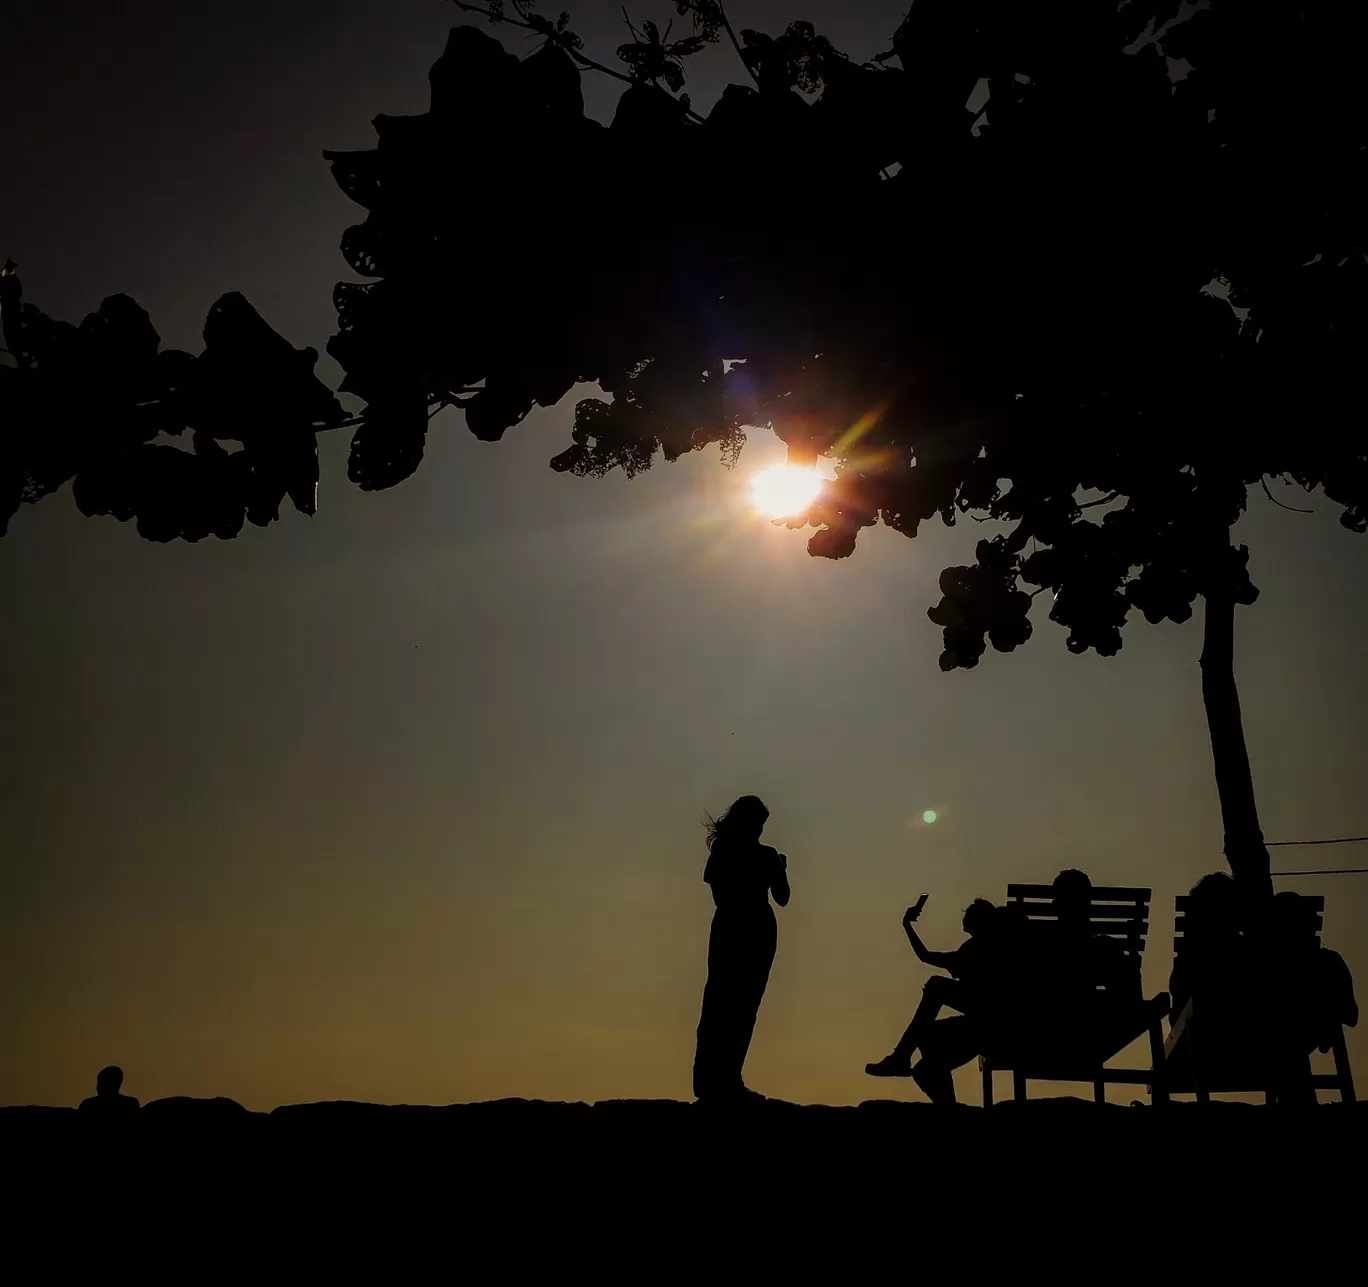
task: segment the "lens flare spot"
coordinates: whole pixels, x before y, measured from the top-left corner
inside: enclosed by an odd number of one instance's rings
[[[751,481],[751,501],[758,511],[772,518],[790,517],[802,513],[819,494],[823,481],[813,470],[785,464],[772,467],[756,474]]]
[[[937,815],[936,811],[932,809],[924,810],[922,817],[923,822],[927,824],[934,824],[937,820]]]

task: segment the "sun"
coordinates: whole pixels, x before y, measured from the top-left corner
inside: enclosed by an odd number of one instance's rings
[[[756,474],[751,481],[751,500],[757,510],[772,518],[790,517],[802,513],[819,494],[824,481],[813,470],[785,464],[768,468]]]

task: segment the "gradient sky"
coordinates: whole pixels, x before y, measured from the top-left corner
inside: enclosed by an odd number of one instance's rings
[[[631,481],[557,476],[545,464],[568,440],[570,401],[531,416],[498,446],[473,441],[454,412],[437,418],[419,474],[393,491],[365,496],[345,481],[345,436],[325,441],[320,509],[222,543],[150,545],[111,519],[82,519],[65,491],[17,515],[0,550],[3,767],[0,777],[0,1102],[75,1102],[107,1061],[124,1065],[130,1094],[228,1095],[255,1109],[316,1098],[433,1103],[497,1097],[686,1097],[710,912],[700,816],[756,791],[773,809],[767,838],[789,854],[794,891],[747,1072],[754,1087],[788,1099],[841,1103],[918,1091],[863,1076],[903,1027],[924,978],[898,928],[902,909],[924,890],[930,945],[954,946],[963,903],[1074,864],[1101,882],[1153,885],[1156,904],[1146,987],[1165,987],[1174,896],[1224,859],[1199,687],[1200,627],[1131,623],[1119,658],[1071,657],[1040,602],[1030,645],[945,676],[936,667],[941,632],[926,619],[942,566],[969,558],[977,526],[865,532],[852,561],[811,560],[803,538],[748,512],[746,475],[783,453],[757,432],[731,475],[709,450]],[[149,0],[101,7],[71,0],[19,0],[6,8],[0,256],[18,260],[29,300],[74,321],[120,290],[147,306],[166,344],[197,350],[203,314],[220,292],[239,288],[291,342],[322,347],[332,329],[331,285],[348,274],[336,245],[359,211],[334,188],[320,149],[370,146],[372,115],[426,110],[428,70],[458,14],[437,0]],[[1278,511],[1259,497],[1243,527],[1262,598],[1238,616],[1238,672],[1265,831],[1271,839],[1368,834],[1367,542],[1341,529],[1323,498],[1312,518]],[[806,16],[856,57],[884,48],[901,4],[734,2],[734,21],[769,28]],[[1368,992],[1368,876],[1278,882],[1329,897],[1325,932]],[[617,3],[570,4],[591,51],[625,40]],[[1368,845],[1275,851],[1275,867],[1368,866]],[[698,68],[689,89],[701,106],[739,72],[721,49]],[[590,106],[606,114],[616,87],[589,79]],[[1368,1045],[1362,1028],[1350,1041],[1362,1076]],[[641,4],[633,14],[666,18],[673,6]]]

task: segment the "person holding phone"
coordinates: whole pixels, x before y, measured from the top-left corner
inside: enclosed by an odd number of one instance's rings
[[[694,1094],[701,1101],[761,1098],[745,1086],[742,1074],[759,1007],[765,991],[776,948],[778,926],[769,899],[782,908],[790,901],[786,856],[759,841],[770,812],[757,796],[742,796],[720,818],[707,820],[709,854],[704,873],[715,903],[708,948],[708,973],[703,997],[693,1072]]]
[[[953,1030],[936,1028],[941,1010],[948,1007],[970,1017],[979,1009],[994,970],[1001,909],[984,899],[975,899],[965,910],[961,926],[968,937],[956,950],[945,952],[928,950],[914,927],[928,898],[923,893],[916,905],[905,910],[902,925],[915,954],[922,963],[946,971],[949,977],[938,975],[928,979],[915,1014],[891,1054],[865,1067],[868,1075],[886,1077],[913,1077],[912,1056],[919,1049],[926,1055],[926,1046],[936,1031],[946,1040],[938,1042],[937,1054],[950,1053],[948,1046],[966,1047],[973,1043],[966,1023],[952,1024]],[[944,1096],[943,1079],[937,1074],[934,1085],[935,1094],[924,1084],[933,1101]],[[957,1063],[972,1057],[972,1050]],[[947,1045],[947,1052],[939,1050],[939,1045]],[[953,1085],[949,1096],[953,1102]]]

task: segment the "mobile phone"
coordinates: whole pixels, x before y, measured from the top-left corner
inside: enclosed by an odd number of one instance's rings
[[[925,905],[928,900],[929,895],[923,892],[919,897],[915,905],[915,913],[919,916]]]

